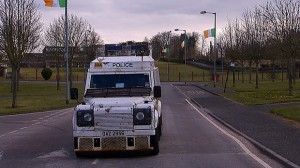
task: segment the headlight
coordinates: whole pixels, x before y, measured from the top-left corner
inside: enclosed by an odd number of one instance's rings
[[[138,112],[136,115],[136,119],[140,121],[144,120],[145,116],[143,112]]]
[[[152,118],[151,107],[147,108],[137,108],[133,109],[133,121],[134,125],[150,125],[152,120]]]
[[[91,114],[89,113],[84,114],[84,118],[83,116],[85,122],[91,122],[93,118]]]
[[[94,117],[93,110],[79,110],[81,111],[77,111],[77,126],[80,127],[89,127],[94,126]]]

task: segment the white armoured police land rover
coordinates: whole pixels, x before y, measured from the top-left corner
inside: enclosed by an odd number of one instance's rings
[[[74,151],[78,157],[87,152],[110,151],[143,150],[150,150],[153,155],[159,154],[159,142],[162,126],[162,122],[161,103],[159,99],[161,96],[161,91],[159,73],[159,69],[155,67],[153,58],[149,56],[119,56],[117,57],[100,57],[91,62],[87,75],[84,94],[83,103],[75,107],[73,118]]]

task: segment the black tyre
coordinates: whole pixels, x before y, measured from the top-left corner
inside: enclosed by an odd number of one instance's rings
[[[158,126],[159,130],[158,128],[159,134],[160,137],[162,134],[162,126],[163,124],[162,119],[162,115],[159,119],[159,125]]]
[[[153,150],[151,151],[151,155],[158,155],[159,151],[159,136],[157,131],[156,130],[156,134],[152,136],[150,136],[150,144],[152,148],[153,146]]]
[[[75,152],[75,155],[78,157],[84,157],[84,154],[80,152]]]

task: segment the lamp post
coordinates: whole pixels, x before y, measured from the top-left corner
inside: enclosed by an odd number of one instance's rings
[[[213,12],[201,11],[200,14],[204,14],[208,13],[209,14],[213,14],[214,16],[214,28],[215,32],[214,37],[214,53],[215,51],[214,60],[213,74],[214,78],[214,87],[216,87],[216,60],[217,56],[216,43],[217,45],[216,38],[216,12]]]
[[[185,51],[184,50],[185,56],[185,62],[184,69],[185,73],[184,71],[185,75],[185,83],[186,85],[187,78],[187,74],[186,70],[187,72],[186,67],[186,51],[187,53],[186,48],[187,48],[186,39],[186,30],[175,29],[175,31],[183,31],[185,35],[184,41],[184,45]]]
[[[167,64],[167,72],[168,76],[167,77],[169,83],[170,77],[170,70],[169,65],[170,67],[169,63],[170,55],[170,40],[171,42],[170,38],[171,40],[171,35],[172,31],[169,31],[168,36],[167,52],[168,63]]]
[[[68,64],[69,60],[68,56],[69,51],[67,50],[69,50],[68,37],[68,19],[67,4],[68,4],[67,0],[66,0],[65,13],[65,38],[66,36],[65,43],[65,52],[66,68],[66,104],[69,104],[70,97],[70,93],[69,91],[70,87],[69,78],[69,62]]]

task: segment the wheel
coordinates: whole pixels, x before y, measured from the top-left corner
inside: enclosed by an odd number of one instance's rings
[[[162,134],[162,126],[163,124],[162,119],[162,115],[159,119],[159,127],[158,125],[159,129],[159,136],[163,135]]]
[[[151,151],[151,155],[158,155],[159,151],[159,136],[157,131],[156,130],[156,134],[152,136],[150,136],[150,146],[153,147],[153,150]]]
[[[83,153],[79,152],[75,152],[75,155],[78,157],[83,157],[85,155]]]

